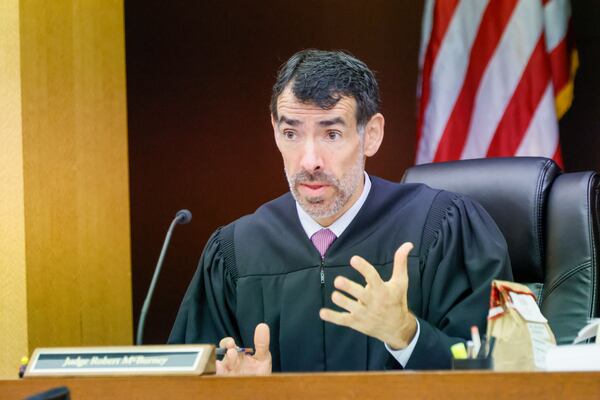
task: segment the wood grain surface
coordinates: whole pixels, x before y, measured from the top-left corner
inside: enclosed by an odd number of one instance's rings
[[[0,342],[12,352],[0,356],[0,377],[16,370],[20,358],[38,347],[96,345],[126,345],[132,342],[128,156],[126,105],[123,0],[9,0],[0,10],[3,20],[10,18],[9,42],[12,65],[1,68],[0,75],[8,71],[15,87],[10,94],[12,128],[0,136],[11,145],[9,160],[13,181],[2,181],[2,193],[14,203],[11,210],[1,214],[0,227],[8,222],[18,227],[6,235],[13,241],[10,257],[1,259],[2,300],[1,327]],[[3,107],[0,111],[0,121],[6,111]],[[3,166],[0,174],[9,170]]]
[[[200,377],[147,377],[56,379],[33,379],[17,381],[0,381],[0,398],[8,400],[19,399],[37,392],[64,385],[70,388],[72,398],[79,400],[104,398],[117,399],[168,399],[172,400],[192,398],[199,399],[361,399],[377,398],[382,399],[512,399],[525,397],[529,399],[600,399],[600,373],[505,373],[483,372],[452,372],[331,373],[319,374],[277,374],[265,377],[226,378],[212,376]]]
[[[0,2],[0,377],[8,375],[10,371],[14,372],[20,358],[27,353],[27,328],[25,234],[24,186],[22,140],[21,89],[19,14],[19,0],[6,0]]]

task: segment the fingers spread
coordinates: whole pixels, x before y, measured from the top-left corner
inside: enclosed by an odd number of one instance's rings
[[[375,268],[367,261],[363,258],[359,256],[353,256],[350,261],[351,266],[359,272],[365,279],[368,284],[374,287],[377,287],[383,283],[379,274]]]
[[[408,256],[410,252],[413,248],[413,244],[409,242],[404,242],[396,251],[394,257],[394,262],[392,276],[390,280],[400,282],[408,282]]]
[[[337,276],[334,281],[334,286],[338,289],[343,291],[349,294],[358,300],[364,303],[366,299],[365,298],[365,288],[359,284],[347,278],[342,276]]]
[[[266,323],[261,323],[256,326],[255,330],[254,339],[255,353],[254,358],[261,360],[269,357],[270,332],[269,327]]]
[[[338,305],[340,307],[349,312],[357,312],[360,306],[357,301],[351,299],[338,291],[333,291],[331,298],[334,304]]]
[[[339,312],[324,308],[320,310],[319,315],[321,319],[327,322],[334,323],[334,324],[349,327],[351,327],[352,319],[349,313],[343,312]]]

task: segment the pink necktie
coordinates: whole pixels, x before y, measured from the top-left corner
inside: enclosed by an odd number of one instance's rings
[[[337,237],[331,230],[327,229],[321,229],[311,236],[311,240],[312,242],[319,252],[322,258],[323,258],[327,250]]]

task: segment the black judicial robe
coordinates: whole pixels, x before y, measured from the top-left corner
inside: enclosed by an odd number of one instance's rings
[[[334,278],[341,274],[364,285],[364,279],[348,264],[352,255],[360,255],[373,264],[386,281],[391,275],[394,253],[400,244],[410,240],[415,246],[409,256],[409,308],[419,319],[420,335],[406,369],[441,369],[450,367],[450,345],[469,337],[471,325],[477,325],[484,332],[489,301],[490,284],[493,279],[512,280],[506,243],[492,219],[481,206],[469,199],[450,192],[435,190],[420,184],[397,184],[372,176],[372,187],[364,205],[349,226],[328,250],[323,260],[301,226],[293,197],[288,193],[260,207],[254,214],[245,216],[215,232],[206,245],[197,270],[185,295],[169,339],[169,343],[218,343],[222,337],[232,336],[240,346],[253,347],[253,334],[257,323],[266,322],[270,328],[273,371],[298,371],[375,370],[401,367],[385,348],[383,342],[348,328],[324,322],[318,316],[321,307],[340,309],[331,302]]]

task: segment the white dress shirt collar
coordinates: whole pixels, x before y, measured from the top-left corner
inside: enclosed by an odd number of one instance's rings
[[[300,205],[296,201],[296,207],[299,219],[304,230],[310,239],[319,229],[328,228],[339,238],[344,231],[350,224],[358,213],[366,200],[371,188],[371,182],[368,174],[364,171],[364,185],[362,193],[355,203],[342,215],[329,226],[327,227],[323,227],[304,211]]]

